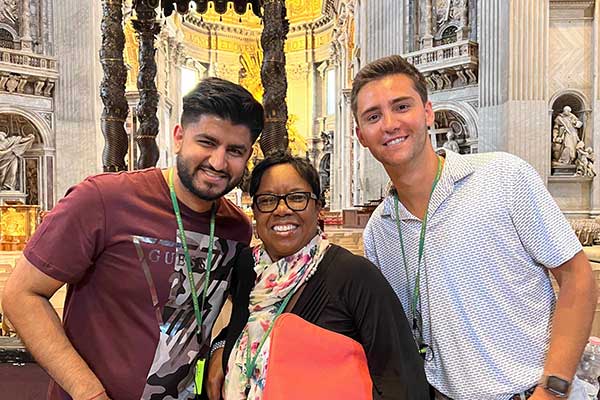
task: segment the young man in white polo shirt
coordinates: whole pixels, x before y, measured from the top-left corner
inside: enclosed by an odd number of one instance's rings
[[[434,152],[427,132],[435,120],[424,77],[400,56],[390,56],[367,65],[356,76],[352,91],[352,109],[357,122],[358,139],[384,167],[392,182],[391,192],[375,211],[364,232],[366,256],[381,269],[402,302],[413,328],[415,339],[425,360],[426,373],[438,399],[477,400],[584,398],[580,382],[573,380],[577,365],[590,332],[597,295],[590,265],[575,235],[534,169],[521,159],[506,153],[459,155],[450,151]],[[555,298],[547,272],[557,278],[561,296]]]

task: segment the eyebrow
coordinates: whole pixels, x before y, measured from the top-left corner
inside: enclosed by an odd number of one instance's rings
[[[216,143],[220,143],[220,142],[217,138],[210,134],[205,132],[200,132],[195,135],[196,138],[202,138],[210,140]],[[243,144],[232,144],[227,146],[228,149],[232,149],[239,150],[245,153],[248,149],[248,147]]]
[[[390,104],[395,104],[399,102],[408,100],[412,100],[414,99],[410,96],[402,96],[395,98],[390,101]],[[373,106],[364,111],[361,115],[361,118],[365,116],[367,114],[380,109],[380,107],[378,106]]]

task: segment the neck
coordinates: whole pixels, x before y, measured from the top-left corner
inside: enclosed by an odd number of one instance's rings
[[[395,166],[390,166],[385,168],[398,194],[399,201],[415,216],[421,219],[423,218],[427,210],[431,189],[437,173],[438,163],[438,157],[434,150],[425,152],[418,160],[411,161],[409,165]]]
[[[183,203],[189,208],[196,212],[200,213],[205,212],[210,210],[213,204],[213,201],[204,200],[200,198],[190,191],[184,186],[179,178],[176,167],[173,167],[173,182],[176,196],[179,202]],[[163,176],[168,185],[169,169],[162,170]]]

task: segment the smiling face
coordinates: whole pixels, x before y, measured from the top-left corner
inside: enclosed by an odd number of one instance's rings
[[[434,121],[434,114],[430,101],[424,103],[416,90],[410,77],[404,74],[393,74],[365,84],[357,94],[357,118],[358,124],[357,133],[360,143],[369,149],[373,156],[386,167],[406,166],[411,163],[418,162],[426,157],[426,153],[434,151],[429,141],[428,128]]]
[[[243,125],[233,125],[231,121],[214,116],[205,114],[200,117],[196,122],[190,123],[184,128],[178,125],[175,129],[174,137],[177,156],[177,174],[183,187],[196,197],[204,201],[211,201],[219,198],[233,189],[240,181],[243,175],[247,161],[252,153],[252,147],[251,134],[249,128]]]
[[[306,245],[318,233],[318,215],[321,208],[314,199],[309,200],[307,207],[302,211],[291,211],[282,199],[275,210],[270,213],[260,212],[254,205],[253,209],[258,236],[263,242],[266,250],[273,261],[294,254]],[[296,170],[291,164],[276,164],[265,171],[260,182],[256,195],[265,194],[275,194],[282,195],[294,192],[312,192],[311,186]]]

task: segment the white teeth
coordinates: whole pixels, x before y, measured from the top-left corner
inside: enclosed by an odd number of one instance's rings
[[[405,141],[406,139],[406,137],[402,137],[398,138],[386,143],[386,146],[391,145],[393,145],[401,143]]]
[[[294,225],[288,224],[290,225],[277,225],[272,228],[274,230],[278,232],[287,232],[296,229],[296,226]]]
[[[221,174],[219,174],[209,170],[203,169],[203,172],[208,175],[213,177],[220,178],[224,176]]]

